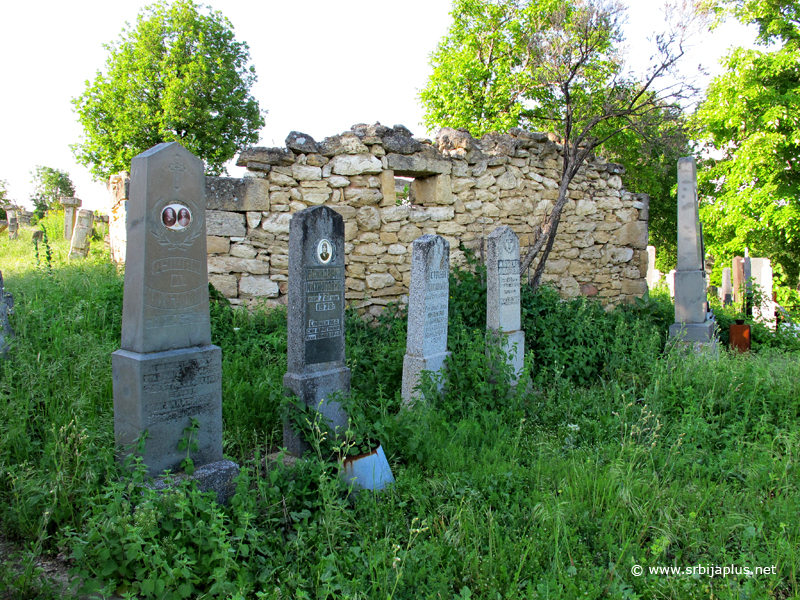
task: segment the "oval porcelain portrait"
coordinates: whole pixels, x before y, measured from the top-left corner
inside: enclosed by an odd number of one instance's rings
[[[191,211],[185,206],[181,204],[170,204],[162,209],[161,216],[162,224],[167,228],[174,231],[180,231],[184,230],[190,225],[192,218]]]

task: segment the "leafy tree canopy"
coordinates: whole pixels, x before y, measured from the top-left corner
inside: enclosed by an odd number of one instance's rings
[[[257,101],[250,94],[250,88],[256,80],[255,68],[248,65],[250,58],[248,44],[235,40],[232,25],[222,14],[188,0],[175,0],[172,4],[163,1],[145,8],[139,16],[135,28],[127,24],[117,42],[104,46],[109,52],[104,73],[99,71],[93,83],[87,80],[84,94],[72,100],[80,122],[84,128],[84,140],[71,147],[78,161],[89,167],[97,179],[105,179],[113,173],[129,169],[133,157],[158,143],[176,141],[205,160],[208,173],[220,175],[226,162],[244,147],[258,142],[258,131],[265,123]]]
[[[697,137],[707,147],[709,159],[704,160],[700,174],[704,199],[701,215],[705,225],[707,247],[717,258],[717,266],[729,265],[731,257],[743,254],[745,247],[749,247],[751,255],[769,257],[779,266],[778,271],[784,285],[797,286],[800,273],[800,115],[800,9],[794,0],[748,0],[728,3],[727,7],[741,22],[757,24],[760,43],[771,47],[764,50],[736,48],[724,60],[726,72],[714,79],[708,89],[706,98],[694,116],[693,123]]]
[[[9,200],[8,195],[8,182],[5,180],[0,180],[0,205],[4,203]],[[0,208],[0,219],[6,219],[6,212],[2,209],[2,205]]]
[[[533,280],[535,287],[554,239],[570,181],[589,154],[603,146],[606,157],[623,163],[631,174],[627,181],[650,195],[654,214],[662,213],[660,236],[675,241],[675,201],[669,196],[676,177],[675,160],[686,151],[687,141],[682,133],[680,101],[690,90],[677,78],[668,86],[658,87],[665,75],[674,75],[673,67],[683,54],[682,43],[692,21],[677,22],[667,34],[656,37],[657,50],[647,74],[639,78],[625,71],[621,29],[624,7],[613,0],[454,0],[451,29],[431,57],[432,73],[420,96],[425,109],[424,122],[429,129],[445,126],[466,128],[475,136],[516,126],[555,133],[565,144],[559,199],[542,227],[543,254]],[[541,248],[535,242],[523,266]]]
[[[43,216],[45,210],[60,208],[59,199],[63,197],[75,197],[75,186],[66,171],[44,166],[38,166],[31,172],[34,189],[32,199],[36,207],[36,211],[39,216]]]

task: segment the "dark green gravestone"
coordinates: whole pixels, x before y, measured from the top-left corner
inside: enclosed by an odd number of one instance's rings
[[[304,403],[317,409],[323,416],[330,434],[343,433],[347,426],[347,415],[338,403],[329,399],[337,390],[348,395],[350,388],[350,371],[345,365],[344,311],[344,286],[345,274],[344,251],[344,224],[341,215],[327,206],[317,206],[294,213],[290,225],[289,256],[288,321],[288,371],[284,378],[284,385]],[[295,433],[289,423],[284,422],[284,444],[293,455],[300,455],[309,448],[308,443]]]

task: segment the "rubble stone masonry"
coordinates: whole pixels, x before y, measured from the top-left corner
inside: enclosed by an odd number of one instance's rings
[[[508,225],[518,234],[523,257],[535,227],[550,213],[558,194],[562,148],[543,134],[512,128],[508,134],[488,134],[478,141],[462,130],[443,128],[433,141],[413,137],[404,126],[359,125],[319,143],[303,133],[291,132],[284,148],[250,148],[241,153],[236,164],[248,168],[243,178],[206,177],[208,274],[210,282],[236,306],[266,299],[268,304],[286,303],[289,224],[293,212],[324,203],[340,213],[345,221],[346,299],[376,316],[388,302],[406,300],[410,278],[412,242],[422,234],[438,234],[450,241],[452,265],[465,263],[460,244],[481,254],[484,240],[498,225]],[[598,296],[604,303],[617,304],[646,292],[648,224],[648,196],[631,193],[622,186],[623,167],[594,156],[573,180],[555,243],[547,262],[543,280],[556,286],[563,297]],[[120,176],[114,176],[109,187],[112,195],[112,248],[122,249],[127,187]]]

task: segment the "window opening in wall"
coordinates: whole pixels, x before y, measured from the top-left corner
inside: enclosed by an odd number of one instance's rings
[[[396,201],[397,205],[403,205],[410,206],[413,202],[413,187],[414,177],[395,177],[395,187]]]

